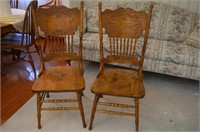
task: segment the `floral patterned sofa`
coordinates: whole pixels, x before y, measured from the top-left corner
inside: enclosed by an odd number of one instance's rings
[[[175,7],[161,3],[153,2],[154,7],[153,12],[151,23],[149,38],[147,46],[143,68],[144,71],[148,71],[170,75],[180,77],[192,79],[196,80],[200,80],[200,40],[199,38],[200,34],[199,14],[197,13],[191,12],[184,9]],[[90,1],[89,0],[85,2],[85,30],[83,38],[83,59],[93,61],[99,62],[100,55],[99,51],[98,20],[98,2]],[[109,1],[103,3],[103,9],[107,8],[114,9],[120,6],[125,7],[133,8],[136,10],[147,10],[149,3],[147,2],[128,2],[124,3],[116,2],[113,3]]]

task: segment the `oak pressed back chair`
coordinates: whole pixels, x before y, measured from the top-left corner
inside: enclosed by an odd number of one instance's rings
[[[89,130],[92,130],[92,126],[94,118],[96,112],[129,116],[135,116],[136,131],[138,131],[139,125],[139,100],[145,96],[145,90],[144,85],[142,79],[142,68],[146,46],[148,38],[149,28],[151,17],[153,5],[150,5],[148,12],[138,11],[128,8],[123,8],[121,7],[115,10],[111,10],[107,9],[104,11],[102,11],[102,3],[99,3],[99,30],[100,52],[100,65],[99,72],[91,87],[91,92],[95,94],[94,100],[90,122]],[[122,97],[134,98],[135,104],[130,105],[117,102],[99,102],[99,98],[104,97],[104,95]],[[101,105],[113,107],[131,108],[135,108],[135,113],[114,111],[110,110],[97,109],[97,105]],[[110,68],[106,67],[105,63],[115,63],[132,65],[134,68],[130,69],[126,69],[118,67],[114,67]],[[103,28],[108,37],[108,41],[104,40],[103,35]]]
[[[80,110],[83,125],[84,129],[86,126],[83,108],[82,101],[83,91],[85,88],[85,83],[83,75],[82,56],[82,48],[83,26],[83,2],[80,3],[80,9],[76,8],[70,8],[63,6],[53,6],[47,9],[39,8],[33,12],[34,16],[34,20],[36,33],[37,38],[36,43],[39,50],[40,58],[40,73],[38,79],[34,83],[32,87],[32,91],[37,94],[37,107],[38,127],[40,130],[41,126],[41,110]],[[77,99],[61,99],[61,97],[56,97],[48,100],[49,93],[53,94],[54,93],[63,93],[66,92],[73,92],[77,94]],[[66,103],[78,102],[78,107],[47,107],[43,106],[43,103]],[[54,61],[67,61],[70,60],[74,62],[71,66],[66,65],[56,66],[46,66],[47,62]],[[46,45],[47,47],[45,52],[43,53],[41,49],[42,43],[40,38],[38,28],[44,33],[46,41]],[[74,46],[74,41],[75,35],[79,35],[79,43],[77,43],[78,47]]]
[[[18,8],[18,0],[10,0],[10,7],[13,8]]]
[[[32,0],[34,1],[31,1],[26,10],[24,18],[23,27],[22,33],[16,32],[12,32],[7,34],[3,37],[1,39],[1,55],[3,56],[8,54],[12,54],[14,62],[17,61],[25,61],[31,64],[35,77],[36,79],[36,72],[33,59],[31,53],[36,51],[31,51],[30,49],[35,43],[35,32],[33,24],[32,9],[36,9],[38,4],[37,0]],[[6,63],[8,62],[4,62],[2,63]],[[17,60],[16,58],[17,56]]]

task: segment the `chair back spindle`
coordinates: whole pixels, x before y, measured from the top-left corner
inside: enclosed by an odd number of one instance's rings
[[[10,0],[10,7],[13,8],[18,8],[18,2],[19,4],[18,0]]]

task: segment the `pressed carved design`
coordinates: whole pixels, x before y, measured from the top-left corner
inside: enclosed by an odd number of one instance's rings
[[[147,18],[147,14],[144,12],[137,12],[132,9],[128,8],[119,8],[115,10],[111,10],[107,9],[103,12],[102,13],[102,28],[103,26],[105,28],[105,32],[110,36],[108,37],[117,38],[138,38],[142,33],[145,30],[146,26]]]
[[[36,20],[39,26],[46,36],[56,35],[73,35],[77,29],[80,23],[80,15],[81,17],[80,11],[76,8],[70,9],[64,6],[56,6],[54,5],[48,9],[48,11],[46,14],[46,9],[40,8],[35,12],[35,15],[41,17],[37,17]]]
[[[34,17],[34,22],[36,33],[37,38],[36,43],[39,50],[40,56],[40,73],[38,79],[34,83],[32,87],[33,92],[37,93],[37,97],[38,127],[40,130],[41,126],[41,110],[80,110],[83,126],[85,129],[86,125],[83,109],[82,101],[83,91],[85,88],[85,83],[83,75],[82,58],[82,48],[83,26],[83,2],[80,3],[80,9],[76,8],[70,8],[63,6],[52,6],[48,8],[44,9],[40,8],[33,11]],[[49,93],[55,93],[68,92],[75,92],[78,99],[58,99],[60,98],[46,99],[49,97]],[[45,107],[41,105],[44,103],[68,103],[73,102],[78,103],[78,107],[64,107],[66,106],[58,107]],[[45,64],[48,61],[53,61],[51,60],[58,61],[73,61],[77,62],[69,66],[68,65],[64,66],[52,66],[47,68]],[[79,39],[78,47],[74,50],[74,37],[75,33],[78,33]],[[42,42],[40,36],[40,32],[43,32],[45,43],[46,49],[42,51]]]
[[[139,129],[139,99],[145,97],[145,89],[142,80],[142,68],[146,47],[146,43],[148,39],[149,28],[153,5],[149,6],[149,12],[138,11],[128,8],[119,8],[115,10],[111,10],[107,9],[104,11],[102,11],[102,5],[100,1],[99,6],[99,30],[100,52],[100,65],[99,72],[91,87],[91,90],[95,95],[92,111],[90,122],[89,130],[91,130],[95,114],[95,112],[110,114],[129,116],[135,116],[136,131],[140,130]],[[133,98],[135,99],[135,105],[121,104],[114,102],[99,102],[99,99],[104,95]],[[102,105],[111,107],[134,108],[136,112],[132,113],[124,112],[109,110],[97,109],[97,105]],[[135,68],[127,69],[118,67],[114,68],[107,68],[104,63],[109,63],[130,64]],[[107,44],[103,39],[103,29],[104,29],[109,38],[109,42]],[[137,48],[138,46],[143,47],[140,52]],[[108,54],[103,54],[107,52],[103,50],[107,50]],[[138,39],[140,39],[139,44]]]

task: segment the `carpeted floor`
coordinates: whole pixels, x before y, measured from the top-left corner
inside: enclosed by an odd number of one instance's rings
[[[144,82],[146,89],[146,96],[140,102],[140,131],[181,131],[179,132],[188,131],[200,131],[199,124],[200,124],[199,119],[199,82],[197,81],[158,74],[148,72],[144,72]],[[9,119],[6,123],[1,126],[1,132],[34,132],[38,131],[45,132],[62,132],[66,131],[71,132],[89,132],[88,127],[83,129],[79,111],[42,111],[42,130],[37,129],[36,99],[34,95],[30,100]],[[99,113],[96,114],[93,125],[93,132],[131,132],[135,130],[134,118],[130,117],[113,115],[107,115]],[[85,72],[86,88],[84,92],[83,102],[87,126],[89,126],[89,122],[92,106],[94,95],[90,92],[90,88],[91,84],[95,77],[98,71],[99,63],[89,62],[85,61],[84,64],[85,68]],[[133,103],[133,99],[129,99],[104,96],[103,100],[109,100],[113,101],[118,102],[124,101],[128,103]],[[56,94],[52,94],[51,97],[58,96],[65,96],[76,97],[75,94],[70,93],[60,95]],[[133,111],[131,108],[127,111]]]

